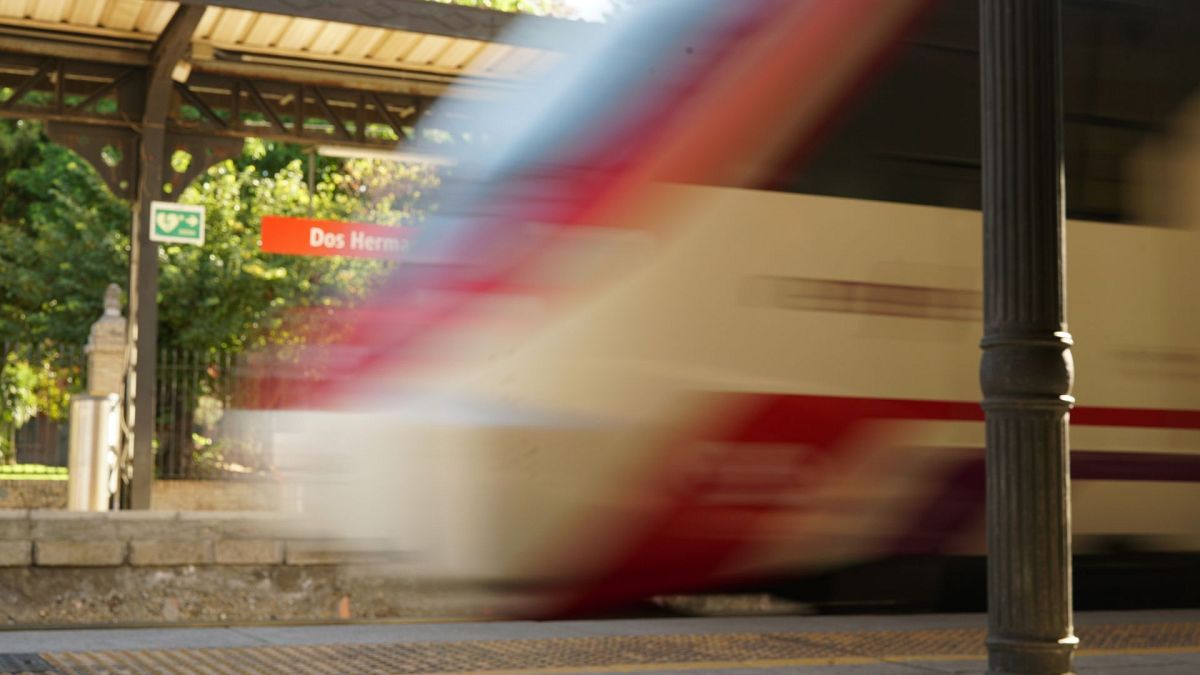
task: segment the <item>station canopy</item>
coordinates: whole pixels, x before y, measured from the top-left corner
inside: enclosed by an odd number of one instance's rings
[[[203,155],[191,170],[169,177],[181,187],[205,167],[240,150],[242,138],[253,136],[301,143],[390,148],[412,136],[417,120],[428,121],[433,100],[449,91],[458,96],[485,98],[536,75],[560,58],[558,47],[596,29],[596,25],[418,0],[343,0],[337,3],[302,0],[229,0],[166,2],[155,0],[1,0],[0,13],[0,116],[46,119],[52,137],[86,156],[119,196],[132,197],[134,162],[118,159],[135,155],[137,135],[147,104],[149,71],[168,45],[162,44],[170,23],[187,8],[199,19],[187,27],[187,44],[176,46],[182,56],[173,65],[166,123],[169,147]],[[510,24],[518,18],[535,30],[510,31]]]

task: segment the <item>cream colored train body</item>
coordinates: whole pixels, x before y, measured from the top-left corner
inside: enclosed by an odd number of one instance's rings
[[[584,248],[601,254],[607,280],[555,307],[492,303],[487,313],[521,318],[500,329],[465,330],[456,346],[472,354],[428,369],[397,391],[381,383],[348,407],[354,414],[283,414],[292,448],[301,437],[345,450],[353,467],[331,488],[328,473],[305,488],[311,521],[351,535],[392,538],[439,575],[478,581],[612,583],[634,579],[613,593],[650,592],[828,570],[915,552],[946,555],[983,554],[982,421],[977,376],[982,328],[981,215],[965,210],[759,191],[677,185],[664,187],[639,218],[670,217],[670,222],[597,231]],[[1069,329],[1075,340],[1077,423],[1073,425],[1073,533],[1077,552],[1100,551],[1114,542],[1149,550],[1200,551],[1200,318],[1196,299],[1200,239],[1194,231],[1071,221],[1067,227]],[[791,428],[757,433],[755,410],[783,401]]]

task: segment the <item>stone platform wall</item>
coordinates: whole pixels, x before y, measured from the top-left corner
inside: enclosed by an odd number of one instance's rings
[[[67,481],[59,480],[0,480],[0,509],[65,509],[67,505]]]
[[[241,480],[157,480],[152,484],[151,509],[158,511],[275,511],[281,508],[281,484],[276,482]]]
[[[414,573],[404,554],[372,541],[326,541],[302,538],[300,522],[277,515],[254,513],[122,512],[99,514],[32,510],[0,512],[0,620],[10,625],[67,625],[216,622],[236,623],[287,620],[315,621],[398,618],[442,618],[486,615],[496,610],[495,598],[478,590],[420,577]]]
[[[273,511],[280,509],[282,489],[279,483],[262,481],[180,480],[157,480],[152,484],[151,509],[163,511]],[[67,504],[67,480],[0,480],[0,509],[65,509]]]

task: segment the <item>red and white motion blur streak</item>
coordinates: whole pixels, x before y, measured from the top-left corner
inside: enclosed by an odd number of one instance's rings
[[[775,166],[796,161],[795,154],[817,135],[917,15],[919,0],[753,0],[736,3],[655,2],[570,60],[563,71],[502,103],[459,104],[486,132],[507,139],[486,146],[497,158],[467,156],[442,208],[443,217],[419,240],[406,265],[370,305],[353,312],[355,357],[328,374],[345,382],[317,392],[316,403],[324,407],[346,392],[361,392],[364,379],[405,362],[419,369],[438,356],[457,363],[463,355],[430,345],[446,341],[441,331],[459,332],[459,322],[476,325],[496,301],[533,300],[540,306],[564,293],[576,292],[617,276],[608,270],[628,257],[625,252],[597,247],[598,240],[629,241],[631,231],[663,237],[680,224],[674,203],[660,193],[664,182],[754,186],[768,181]],[[312,392],[283,392],[309,400]]]
[[[321,373],[318,386],[281,377],[274,384],[282,409],[268,416],[276,454],[307,518],[324,534],[390,540],[440,574],[480,581],[529,582],[558,590],[556,612],[783,573],[811,571],[904,552],[968,552],[979,547],[980,419],[975,381],[979,319],[969,311],[979,287],[977,214],[752,191],[800,160],[925,8],[921,0],[741,0],[650,3],[565,59],[561,70],[507,102],[459,105],[492,141],[485,156],[462,156],[437,219],[429,223],[395,275],[367,305],[334,318],[350,335],[310,365]],[[1159,408],[1198,407],[1195,388],[1162,395]],[[904,316],[943,298],[950,316]],[[1102,232],[1091,251],[1121,251],[1122,241]],[[948,290],[913,301],[911,289]],[[1176,243],[1159,247],[1168,256],[1191,250]],[[1174,429],[1200,429],[1185,413]],[[1200,335],[1192,324],[1171,333]],[[934,492],[943,511],[929,511]]]

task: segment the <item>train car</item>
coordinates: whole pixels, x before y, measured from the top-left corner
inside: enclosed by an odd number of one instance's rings
[[[349,536],[387,538],[420,555],[432,573],[482,583],[531,585],[549,593],[540,612],[586,610],[655,595],[791,580],[801,597],[836,602],[839,573],[859,599],[931,599],[983,590],[948,561],[980,561],[984,552],[983,417],[977,376],[982,313],[981,222],[978,210],[977,113],[960,120],[972,77],[945,45],[960,37],[963,3],[754,1],[702,11],[687,3],[664,3],[625,23],[556,80],[489,161],[463,166],[456,198],[375,302],[350,315],[356,326],[319,397],[272,416],[281,464],[302,488],[312,525]],[[1162,146],[1107,138],[1069,125],[1067,138],[1098,138],[1088,152],[1119,147],[1123,161],[1082,166],[1067,195],[1079,199],[1067,227],[1069,323],[1078,375],[1071,418],[1073,534],[1079,560],[1147,560],[1195,576],[1200,552],[1200,314],[1195,311],[1200,234],[1186,215],[1167,227],[1133,223],[1140,193],[1124,172]],[[1181,94],[1152,113],[1187,123]],[[943,99],[915,95],[948,84],[966,91]],[[1182,167],[1200,161],[1173,145]],[[343,468],[329,472],[331,447]]]

